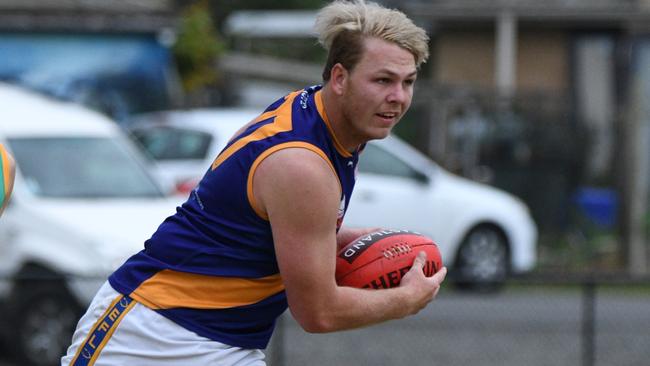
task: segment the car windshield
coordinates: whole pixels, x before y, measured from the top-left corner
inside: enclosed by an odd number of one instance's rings
[[[17,165],[23,176],[29,189],[35,194],[46,197],[69,198],[145,197],[160,197],[162,193],[139,163],[133,156],[126,145],[113,138],[58,137],[56,138],[15,138],[8,141],[16,159]]]
[[[416,171],[395,155],[381,147],[371,143],[365,146],[365,148],[361,155],[359,163],[359,171],[365,173],[379,174],[380,175],[407,178],[417,178],[423,174]]]
[[[140,130],[136,129],[131,134],[140,145],[156,160],[169,160],[204,159],[208,153],[208,149],[212,140],[212,136],[208,133],[194,130],[168,127],[155,127]]]
[[[142,34],[99,34],[20,32],[0,32],[0,79],[25,86],[56,97],[77,102],[103,112],[121,123],[127,123],[131,114],[169,108],[174,102],[178,87],[176,81],[171,52],[153,36]]]

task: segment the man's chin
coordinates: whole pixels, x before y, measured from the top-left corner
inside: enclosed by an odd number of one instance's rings
[[[373,135],[372,140],[383,139],[387,137],[391,132],[392,131],[392,127],[390,128],[385,128],[377,129],[373,131]]]
[[[367,141],[376,140],[380,140],[385,138],[391,133],[392,129],[393,128],[372,128],[374,129],[364,131],[363,135],[362,140]]]

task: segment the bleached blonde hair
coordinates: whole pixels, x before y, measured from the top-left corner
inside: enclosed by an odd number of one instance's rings
[[[328,58],[323,73],[323,80],[328,81],[332,67],[337,63],[341,63],[347,70],[352,70],[360,59],[363,52],[363,42],[365,38],[373,37],[392,42],[409,51],[414,57],[417,68],[429,57],[428,43],[429,39],[424,29],[417,26],[403,13],[397,10],[385,8],[375,3],[362,0],[347,1],[337,0],[321,9],[317,16],[314,28],[318,35],[318,39],[328,52]]]

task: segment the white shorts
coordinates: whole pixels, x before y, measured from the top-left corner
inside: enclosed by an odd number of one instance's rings
[[[106,282],[100,289],[84,315],[79,321],[66,355],[61,360],[61,366],[78,365],[112,366],[133,365],[143,366],[154,365],[158,366],[199,365],[240,366],[265,366],[264,353],[258,349],[244,349],[223,344],[198,335],[182,327],[143,305],[118,293]]]

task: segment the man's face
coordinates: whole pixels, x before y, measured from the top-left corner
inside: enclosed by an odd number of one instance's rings
[[[414,56],[408,51],[393,43],[375,38],[367,38],[365,42],[365,50],[359,62],[349,73],[343,92],[345,100],[343,107],[343,115],[347,123],[350,132],[356,140],[363,142],[374,139],[380,139],[386,137],[410,106],[412,98],[414,84],[417,74]]]

